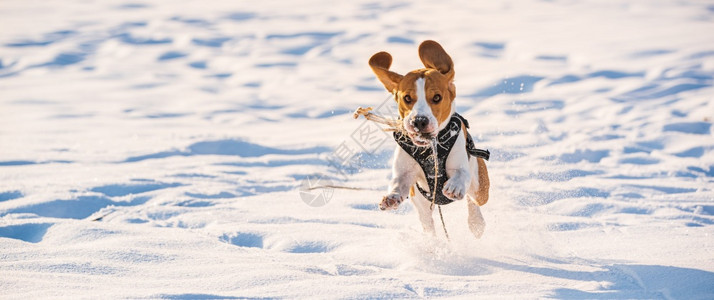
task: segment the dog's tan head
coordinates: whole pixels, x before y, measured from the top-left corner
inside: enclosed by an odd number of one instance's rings
[[[441,128],[446,125],[454,110],[455,87],[453,83],[454,75],[453,61],[441,46],[436,41],[426,40],[419,47],[419,57],[426,68],[414,70],[404,76],[389,70],[393,59],[388,52],[380,52],[373,55],[369,60],[369,64],[373,71],[388,91],[394,93],[400,116],[403,120],[404,128],[416,146],[427,146]]]

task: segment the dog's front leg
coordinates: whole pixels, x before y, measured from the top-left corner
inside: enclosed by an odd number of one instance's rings
[[[459,200],[463,199],[471,180],[471,175],[468,154],[466,151],[466,140],[462,131],[461,130],[453,147],[451,152],[447,158],[446,165],[446,173],[449,178],[444,185],[442,192],[447,197],[453,200]]]
[[[380,206],[380,210],[393,209],[397,209],[399,205],[404,199],[408,197],[410,187],[415,184],[417,171],[420,170],[418,165],[415,160],[400,147],[397,147],[395,151],[392,169],[392,178],[387,195],[383,197]]]

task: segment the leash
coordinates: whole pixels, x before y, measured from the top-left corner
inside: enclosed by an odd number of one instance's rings
[[[438,153],[437,138],[433,138],[431,146],[432,146],[432,154],[434,162],[434,173],[435,179],[438,175]],[[446,238],[450,243],[450,238],[448,232],[446,228],[444,219],[441,207],[441,205],[437,205],[442,225]],[[438,180],[434,179],[434,185],[431,192],[432,196],[431,206],[429,207],[432,212],[435,204],[437,184]]]
[[[320,186],[315,186],[307,188],[307,190],[322,189],[330,188],[335,189],[341,189],[352,190],[365,191],[369,190],[373,191],[377,191],[378,189],[365,188],[357,187],[346,186],[330,185],[318,185]]]
[[[445,225],[444,219],[441,208],[441,205],[438,205],[438,209],[442,225],[442,227],[444,230],[445,235],[448,241],[450,242],[450,238],[446,228]]]

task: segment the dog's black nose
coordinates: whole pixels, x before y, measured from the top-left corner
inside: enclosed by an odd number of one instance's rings
[[[427,117],[421,116],[416,116],[413,121],[414,127],[420,131],[421,133],[429,124],[429,120]]]

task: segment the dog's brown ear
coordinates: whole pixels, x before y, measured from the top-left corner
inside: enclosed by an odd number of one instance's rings
[[[378,52],[371,57],[369,61],[369,65],[378,78],[389,92],[394,93],[397,88],[403,77],[403,76],[389,70],[392,62],[392,58],[390,54],[386,52]]]
[[[425,67],[435,69],[447,77],[449,81],[452,81],[454,77],[454,66],[451,58],[442,47],[440,44],[432,40],[427,40],[422,42],[418,50],[420,58]]]

